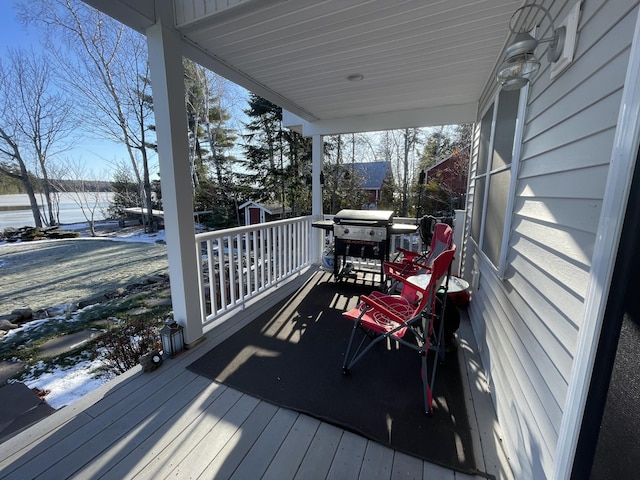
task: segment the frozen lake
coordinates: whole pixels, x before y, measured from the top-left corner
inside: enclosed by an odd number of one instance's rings
[[[26,194],[11,194],[9,195],[0,195],[0,231],[8,227],[13,227],[34,226],[35,224],[28,197]],[[62,193],[58,195],[60,199],[59,210],[60,223],[65,224],[87,222],[81,210],[77,203],[77,195],[73,193]],[[103,220],[106,216],[106,210],[114,193],[108,192],[100,193],[98,206],[95,211],[94,220]],[[44,212],[42,206],[45,202],[44,197],[37,194],[36,197],[41,208]]]

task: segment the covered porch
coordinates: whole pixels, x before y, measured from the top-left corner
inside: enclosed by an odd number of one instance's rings
[[[226,2],[179,0],[118,0],[107,2],[88,0],[89,4],[147,36],[157,135],[174,318],[183,326],[189,350],[151,374],[132,371],[75,405],[70,405],[4,444],[0,468],[7,477],[162,478],[176,475],[209,478],[464,478],[470,477],[391,449],[341,429],[212,382],[188,371],[185,367],[297,287],[318,264],[324,243],[323,233],[310,225],[323,217],[321,175],[324,135],[475,122],[479,99],[506,40],[509,19],[520,1],[492,0],[471,4],[411,0],[398,6],[384,2],[248,1]],[[313,139],[313,216],[206,234],[195,234],[192,202],[190,174],[184,163],[188,146],[184,112],[183,57],[187,57],[284,108],[284,124]],[[467,382],[465,397],[471,417],[478,474],[483,477],[512,479],[493,404],[468,319],[462,322],[459,353]],[[315,32],[308,44],[299,43],[311,26]],[[234,65],[236,53],[249,62]],[[276,48],[276,44],[291,35],[293,39]],[[460,248],[464,226],[457,228]]]
[[[149,392],[165,395],[165,373],[171,371],[176,382],[199,382],[182,368],[207,345],[220,341],[244,314],[278,298],[288,284],[319,262],[324,238],[309,225],[322,218],[323,137],[328,135],[475,122],[466,215],[459,227],[460,274],[475,288],[464,339],[477,339],[480,360],[473,356],[470,391],[491,391],[488,410],[497,412],[513,472],[524,478],[578,478],[596,462],[600,468],[618,467],[636,472],[632,454],[622,461],[607,449],[593,462],[623,316],[610,292],[613,279],[620,282],[629,305],[637,299],[625,267],[638,258],[634,247],[618,252],[625,223],[629,232],[639,231],[624,218],[640,173],[636,166],[640,133],[640,21],[638,0],[529,1],[524,21],[541,42],[532,41],[539,73],[513,90],[502,89],[496,80],[506,49],[522,26],[510,26],[511,15],[527,3],[521,0],[429,1],[203,0],[83,0],[147,37],[157,133],[174,316],[185,328],[188,354],[149,377],[133,373],[100,392],[105,397],[89,409],[74,405],[54,417],[69,420],[51,426],[45,437],[76,447],[75,429],[109,448],[91,455],[95,462],[62,453],[48,462],[101,468],[113,458],[125,458],[138,443],[149,449],[158,440],[137,441],[159,408],[138,397],[140,420],[115,433],[117,442],[104,440],[124,404],[143,392],[136,389],[148,382]],[[189,170],[183,166],[188,153],[182,59],[187,57],[283,108],[283,124],[313,139],[312,216],[264,225],[264,231],[235,230],[195,236]],[[341,431],[324,458],[328,476],[347,465],[363,473],[370,458],[389,458],[387,469],[409,460],[397,453],[377,455],[374,447]],[[236,450],[250,465],[263,465],[262,475],[279,464],[279,453],[260,450],[269,437],[254,436],[246,450]],[[18,465],[46,445],[35,429],[17,439],[2,466]],[[186,421],[180,438],[169,421],[166,425],[177,452],[207,447],[204,441],[192,443],[188,434],[199,422],[177,415]],[[575,33],[557,57],[545,55],[561,23]],[[639,417],[627,418],[628,409],[614,410],[612,444],[620,425],[637,426]],[[185,411],[190,412],[213,393],[198,387]],[[230,437],[251,438],[241,421],[234,421]],[[272,419],[284,415],[291,426],[303,417],[275,409]],[[478,429],[489,445],[499,442],[492,429]],[[484,455],[486,472],[508,476],[508,469],[493,467]],[[311,450],[305,448],[294,463],[298,472]],[[289,457],[287,435],[275,445]],[[307,438],[310,446],[321,432],[319,423]],[[417,466],[418,478],[430,475],[427,465]],[[351,441],[359,442],[362,456],[352,455]],[[169,457],[159,457],[169,472],[174,468]],[[233,466],[241,477],[243,459]]]

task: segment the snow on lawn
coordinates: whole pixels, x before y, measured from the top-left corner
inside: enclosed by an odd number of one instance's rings
[[[97,378],[95,372],[103,366],[103,362],[98,359],[92,361],[84,360],[69,368],[56,367],[52,371],[38,375],[34,377],[27,377],[22,382],[26,384],[29,388],[36,388],[49,392],[45,397],[46,402],[56,410],[64,406],[69,405],[107,382],[114,376],[102,375]],[[35,366],[33,371],[37,370],[41,363]]]
[[[105,236],[101,236],[98,228],[98,237],[92,237],[90,238],[105,239],[109,239],[114,241],[137,242],[148,243],[165,242],[166,240],[165,229],[159,230],[153,233],[145,233],[142,228],[138,229],[124,229],[116,232],[113,236],[109,235]],[[89,223],[74,223],[74,224],[61,225],[60,230],[70,231],[89,232]],[[114,222],[101,222],[99,225],[106,225]],[[116,221],[114,225],[118,225]]]

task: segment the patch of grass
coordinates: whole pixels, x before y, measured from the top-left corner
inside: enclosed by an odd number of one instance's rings
[[[78,351],[72,352],[62,357],[44,360],[40,357],[39,350],[42,345],[49,340],[65,335],[95,327],[96,322],[108,319],[112,319],[120,323],[106,329],[109,331],[120,328],[124,325],[158,325],[163,326],[163,320],[171,313],[171,306],[165,305],[157,305],[147,308],[145,302],[150,296],[149,292],[138,292],[127,296],[115,298],[105,302],[87,307],[81,310],[61,316],[31,322],[25,327],[19,331],[14,332],[0,342],[0,360],[16,359],[23,362],[29,366],[33,366],[42,361],[46,364],[51,364],[55,362],[73,362],[73,355],[86,351],[95,352],[95,344],[89,342],[80,347]],[[133,365],[129,359],[119,363],[131,367],[137,364],[139,354]],[[141,310],[135,316],[126,313],[135,309]],[[162,296],[153,294],[157,298]],[[141,347],[146,349],[146,344]],[[138,354],[134,353],[131,358]]]

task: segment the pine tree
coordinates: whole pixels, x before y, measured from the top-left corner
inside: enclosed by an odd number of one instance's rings
[[[308,214],[311,210],[310,178],[311,174],[311,142],[294,131],[287,130],[282,127],[282,108],[252,93],[245,114],[251,119],[245,126],[247,133],[243,136],[245,141],[244,148],[247,160],[245,173],[242,178],[244,184],[250,187],[245,189],[247,199],[280,206],[284,217],[285,207],[290,207],[293,215]]]

